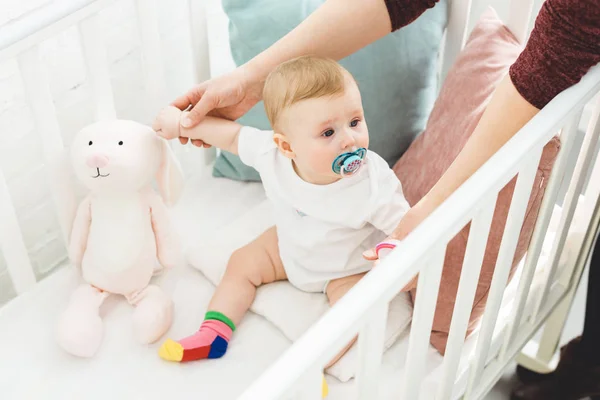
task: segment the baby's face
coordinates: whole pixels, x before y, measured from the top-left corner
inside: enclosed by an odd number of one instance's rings
[[[285,110],[281,116],[279,127],[289,141],[296,169],[301,178],[311,183],[318,184],[328,184],[342,178],[332,170],[332,165],[337,156],[354,148],[368,148],[369,141],[368,130],[365,120],[360,93],[353,79],[347,78],[344,93],[334,96],[304,100],[294,104]]]

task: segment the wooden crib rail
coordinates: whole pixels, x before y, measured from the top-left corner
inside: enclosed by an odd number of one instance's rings
[[[54,104],[44,66],[40,59],[40,45],[44,40],[54,37],[70,27],[77,26],[88,80],[90,84],[96,120],[117,118],[109,71],[106,48],[97,14],[112,4],[115,0],[72,0],[52,2],[0,27],[0,62],[16,58],[26,95],[42,145],[44,160],[64,241],[68,243],[70,228],[75,208],[75,193],[64,177],[65,148]],[[144,88],[147,94],[143,99],[148,115],[152,115],[167,103],[165,85],[164,62],[161,52],[161,39],[159,35],[157,0],[135,0],[138,30],[141,46]],[[17,293],[21,294],[33,286],[36,280],[4,177],[0,170],[0,248],[8,266],[8,272]],[[206,28],[206,24],[202,20],[205,16],[195,4],[190,17],[190,25],[196,25],[194,33]],[[207,48],[207,44],[198,44],[198,38],[194,38],[195,47]],[[187,3],[191,10],[193,4]]]
[[[566,160],[572,148],[573,137],[583,107],[600,89],[600,66],[595,66],[579,83],[560,94],[523,128],[374,269],[363,279],[305,334],[242,395],[242,399],[278,399],[284,395],[318,386],[318,374],[329,360],[357,333],[368,335],[376,340],[358,339],[362,363],[357,382],[361,399],[375,399],[378,380],[377,372],[383,346],[382,332],[386,322],[374,321],[375,315],[384,320],[387,303],[419,272],[420,278],[409,343],[406,374],[402,382],[403,399],[418,399],[425,370],[425,355],[438,291],[445,246],[468,222],[472,222],[467,252],[450,334],[450,345],[443,364],[443,379],[436,398],[447,399],[466,393],[467,399],[481,399],[502,370],[502,360],[489,364],[489,360],[498,356],[501,347],[491,345],[499,310],[542,149],[562,127],[562,146],[546,192],[549,199],[544,201],[536,231],[541,241],[545,233],[560,181],[565,173]],[[517,181],[501,245],[486,309],[478,336],[475,354],[471,359],[469,381],[458,384],[453,380],[462,355],[461,350],[476,283],[497,194],[518,173]],[[567,292],[568,288],[553,282],[553,288],[543,288],[550,293],[538,314],[525,325],[516,324],[509,333],[515,337],[504,350],[508,357],[514,357]],[[587,146],[583,155],[582,168],[589,165]],[[564,203],[563,218],[568,219],[570,203]],[[573,181],[583,180],[586,174],[582,170]],[[536,265],[539,252],[528,263]],[[590,128],[589,134],[597,135],[597,128]],[[522,310],[514,318],[520,319]]]

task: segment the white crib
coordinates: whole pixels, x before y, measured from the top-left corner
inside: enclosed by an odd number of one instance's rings
[[[573,144],[585,108],[600,90],[600,66],[596,66],[575,86],[565,91],[550,103],[389,256],[292,346],[266,321],[255,315],[248,316],[226,358],[216,364],[178,367],[159,361],[154,348],[141,348],[120,339],[125,328],[115,327],[101,355],[92,360],[74,360],[56,349],[51,336],[51,326],[65,302],[74,278],[68,266],[37,283],[4,175],[0,168],[0,248],[18,297],[0,309],[0,398],[183,398],[240,399],[320,398],[322,367],[358,332],[359,366],[355,383],[330,382],[330,398],[479,399],[484,397],[512,359],[540,371],[551,369],[556,361],[556,347],[595,232],[587,228],[598,224],[600,213],[595,209],[600,192],[600,162],[594,162],[600,131],[600,102],[596,102],[581,148]],[[0,62],[16,58],[43,148],[57,214],[65,238],[76,191],[61,176],[65,166],[59,163],[63,140],[49,86],[39,59],[39,43],[73,26],[78,27],[97,119],[117,116],[98,15],[115,0],[72,0],[53,2],[0,28]],[[176,146],[189,178],[186,194],[174,213],[181,221],[181,230],[200,224],[206,237],[247,212],[265,198],[260,185],[212,179],[209,172],[214,152],[188,151]],[[233,69],[227,38],[227,21],[216,0],[188,3],[195,82]],[[428,344],[446,244],[468,221],[472,223],[446,355],[432,354]],[[484,317],[477,333],[464,340],[497,193],[518,173],[518,178]],[[143,59],[143,79],[147,92],[144,116],[148,118],[169,100],[159,34],[157,0],[135,0]],[[509,271],[542,148],[560,129],[562,146],[548,185],[527,256],[507,288]],[[417,273],[421,274],[410,333],[382,357],[388,302]],[[200,305],[208,300],[212,286],[198,274],[181,270],[174,301],[187,304],[185,313],[177,315],[179,330],[188,332],[197,324]],[[464,44],[472,5],[470,0],[452,0],[440,72],[443,77]],[[507,25],[519,40],[526,40],[535,1],[513,0]],[[113,305],[112,322],[126,318],[126,309]],[[569,157],[579,150],[573,175],[566,174]],[[563,181],[569,184],[560,208],[556,204]],[[208,210],[189,217],[188,210],[199,205]],[[540,342],[529,341],[541,327],[545,327]],[[248,349],[269,348],[260,358]]]

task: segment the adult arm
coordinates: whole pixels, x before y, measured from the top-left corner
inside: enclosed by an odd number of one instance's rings
[[[539,111],[543,107],[560,92],[578,82],[589,69],[600,61],[600,0],[547,0],[537,17],[535,27],[523,52],[510,69],[509,75],[501,82],[470,139],[446,172],[428,193],[414,206],[400,223],[391,237],[401,240],[444,201]],[[366,257],[374,259],[374,253],[370,252]]]
[[[328,0],[285,36],[242,66],[227,74],[199,84],[171,103],[182,110],[193,104],[187,120],[182,121],[182,125],[188,127],[195,126],[208,114],[234,120],[242,116],[262,98],[262,89],[267,76],[279,63],[304,55],[315,55],[339,60],[357,51],[391,32],[411,22],[429,8],[434,6],[437,0]],[[194,144],[202,144],[200,140]]]

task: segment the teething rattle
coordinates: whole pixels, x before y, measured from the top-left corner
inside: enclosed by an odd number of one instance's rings
[[[386,256],[400,243],[400,241],[391,239],[380,243],[376,245],[375,250],[377,254],[379,260],[383,259]]]

